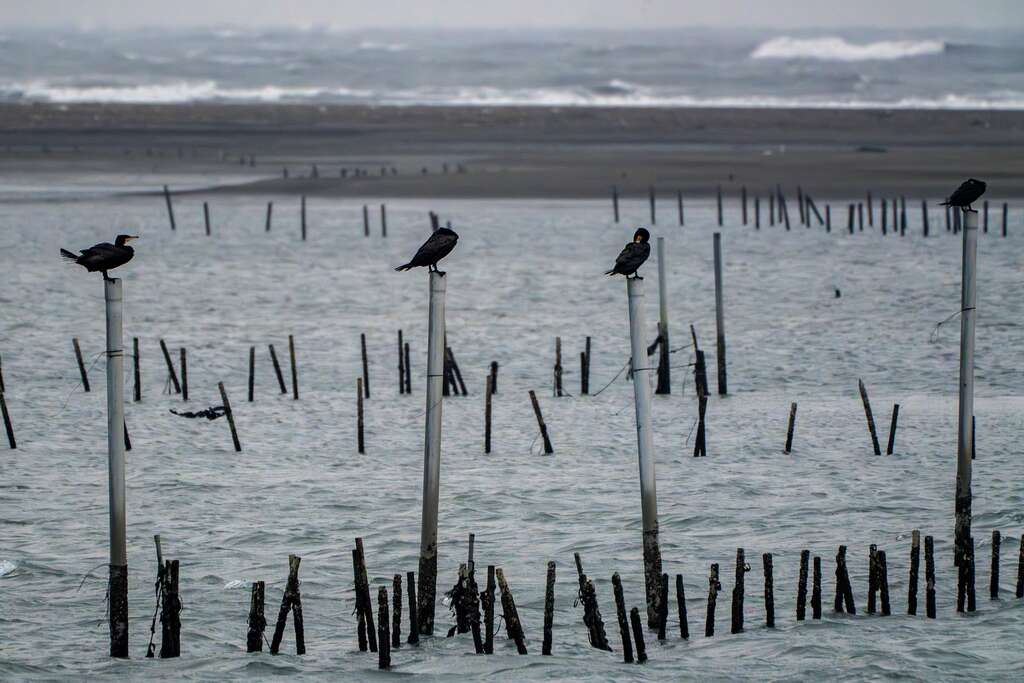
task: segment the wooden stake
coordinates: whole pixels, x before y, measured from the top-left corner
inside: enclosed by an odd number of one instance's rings
[[[164,358],[167,366],[170,379],[175,393],[181,393],[181,387],[166,344],[162,338],[159,341]]]
[[[844,545],[840,545],[836,557],[836,589],[835,604],[834,608],[836,612],[843,612],[845,607],[845,611],[850,614],[856,614],[856,610],[855,603],[846,563],[846,555],[847,547]]]
[[[270,232],[272,223],[272,216],[273,202],[268,202],[267,205],[265,224],[265,232]]]
[[[877,581],[880,591],[880,596],[881,616],[888,616],[891,614],[889,589],[888,583],[886,554],[884,550],[877,551],[876,561],[877,571]]]
[[[743,630],[744,620],[743,607],[745,591],[744,588],[744,580],[745,574],[749,569],[745,562],[744,548],[737,548],[736,557],[735,583],[732,595],[732,610],[731,633],[741,633]]]
[[[364,441],[364,418],[363,395],[363,382],[362,378],[357,378],[357,446],[359,454],[365,454]]]
[[[386,205],[382,203],[380,206],[380,213],[381,229],[382,237],[385,238],[387,237],[387,224]]]
[[[681,226],[685,226],[684,215],[684,209],[683,198],[681,190],[677,190],[677,202],[679,225]]]
[[[163,185],[163,192],[168,213],[169,220],[172,231],[176,231],[176,227],[173,209],[171,195],[167,185]]]
[[[368,362],[366,342],[366,338],[365,333],[361,333],[360,337],[362,368],[362,386],[365,398],[370,399],[370,392],[368,372]]]
[[[307,234],[306,211],[306,195],[301,195],[300,212],[300,220],[301,240],[306,242]]]
[[[229,400],[225,390],[223,382],[219,382],[218,386],[221,396],[226,418],[227,418],[233,442],[234,448],[236,452],[241,452],[242,449],[237,432]]]
[[[718,371],[718,395],[727,395],[726,348],[725,338],[722,269],[721,242],[721,234],[716,232],[713,237],[714,259],[715,298],[716,306],[716,359]]]
[[[534,390],[530,390],[529,393],[534,413],[537,420],[543,441],[544,449],[544,453],[549,455],[553,453],[553,448],[549,438],[547,428],[542,415],[538,401],[535,394]]]
[[[813,559],[812,597],[811,599],[812,611],[812,618],[820,621],[822,613],[821,569],[821,557],[815,556]]]
[[[495,571],[496,577],[500,592],[507,637],[515,642],[519,654],[524,655],[528,654],[521,624],[513,596],[500,566]]]
[[[875,455],[881,455],[881,452],[871,408],[867,393],[866,388],[862,380],[858,380],[859,386],[859,390],[864,408],[870,434]]]
[[[397,649],[401,647],[401,631],[402,589],[402,578],[400,573],[393,576],[392,591],[392,601],[393,599],[391,630],[391,647]]]
[[[248,402],[254,402],[254,383],[255,361],[255,347],[251,345],[249,356],[249,365],[248,388]]]
[[[133,399],[135,403],[141,401],[141,379],[140,364],[139,341],[138,337],[133,337],[133,372],[134,384]],[[0,393],[2,393],[3,388],[2,375],[0,375]]]
[[[889,437],[887,446],[886,455],[892,455],[893,453],[895,436],[899,411],[899,404],[894,404],[892,413]]]
[[[389,606],[387,588],[381,585],[378,591],[378,641],[379,645],[378,654],[378,669],[383,670],[389,670],[391,666],[389,632],[388,634],[390,620],[389,613]]]
[[[187,352],[185,346],[179,349],[180,353],[181,378],[182,398],[183,401],[188,401],[188,384],[187,361]]]
[[[491,388],[492,382],[492,378],[489,374],[486,379],[485,398],[485,439],[484,450],[485,454],[491,453],[492,417],[492,393]]]
[[[367,205],[363,205],[362,210],[363,218],[364,236],[369,238],[370,234],[368,214],[368,209]]]
[[[656,224],[656,207],[655,190],[652,185],[649,190],[650,217],[652,226]]]
[[[933,548],[933,540],[932,536],[925,536],[925,574],[926,596],[926,612],[927,618],[936,618],[936,602],[935,579],[934,557]]]
[[[680,635],[683,640],[688,640],[689,636],[687,612],[685,594],[685,589],[682,575],[677,573],[676,578],[677,608],[679,617],[680,629]]]
[[[252,582],[250,609],[248,620],[247,653],[262,652],[266,620],[264,614],[265,588],[265,581]]]
[[[999,600],[999,586],[1000,556],[1001,536],[999,530],[993,530],[992,535],[991,568],[990,579],[990,598],[993,600]]]
[[[759,196],[755,196],[754,201],[755,230],[760,230],[760,200]]]
[[[745,185],[741,187],[742,220],[742,224],[747,226],[747,190]]]
[[[1017,577],[1015,596],[1016,598],[1020,598],[1024,597],[1024,537],[1022,537],[1019,544],[1020,546],[1019,551]]]
[[[499,392],[497,390],[498,384],[497,380],[498,376],[499,365],[496,361],[492,361],[490,365],[490,372],[492,380],[491,385],[491,394],[496,394]]]
[[[869,226],[873,227],[874,223],[874,218],[873,205],[872,194],[869,190],[866,194],[866,200],[868,216],[868,220]]]
[[[13,428],[5,399],[4,393],[0,391],[0,414],[2,417],[9,446],[12,450],[17,448],[16,441],[14,435]]]
[[[663,642],[666,638],[668,615],[669,578],[667,573],[663,573],[661,579],[660,585],[661,587],[660,594],[658,621],[658,640]]]
[[[647,658],[644,641],[641,618],[638,608],[632,607],[630,614],[630,618],[636,649],[636,663],[641,664],[646,662]]]
[[[405,393],[405,372],[403,350],[403,334],[401,328],[398,331],[398,368],[399,390],[400,395]]]
[[[722,196],[722,192],[720,184],[717,188],[717,222],[718,226],[723,226],[723,217]]]
[[[916,529],[912,531],[912,540],[908,589],[908,614],[912,616],[917,614],[919,576],[920,558],[920,531]]]
[[[496,587],[495,574],[495,566],[489,565],[487,569],[487,578],[485,591],[481,593],[481,601],[484,612],[485,631],[484,650],[484,654],[493,654],[494,618],[495,594]]]
[[[289,555],[289,574],[270,649],[271,654],[278,654],[283,636],[289,610],[292,614],[295,637],[296,655],[305,655],[304,630],[298,575],[301,558],[295,555]]]
[[[551,655],[552,647],[552,639],[554,600],[554,590],[556,569],[556,565],[554,561],[547,562],[547,569],[546,586],[544,608],[544,619],[542,653],[544,655]]]
[[[797,407],[797,403],[792,401],[788,422],[786,442],[784,452],[787,454],[791,453]]]
[[[405,394],[411,394],[411,375],[410,352],[410,346],[408,342],[404,342],[404,355],[405,379]]]
[[[556,397],[563,397],[562,383],[563,367],[562,368],[561,338],[556,335],[555,344],[555,364],[553,369],[554,387],[554,393]]]
[[[407,600],[409,608],[409,634],[406,642],[411,645],[418,645],[419,641],[419,627],[417,615],[416,585],[414,572],[410,571],[406,574],[407,594]]]
[[[203,207],[205,228],[205,232],[206,236],[211,236],[210,216],[208,204],[207,202],[203,202]]]
[[[921,201],[922,221],[922,227],[923,237],[929,237],[929,219],[926,202],[923,200]]]
[[[286,394],[287,390],[281,368],[273,344],[269,344],[269,351],[276,377],[278,381],[281,394]]]
[[[630,628],[627,617],[621,580],[617,571],[612,577],[613,594],[616,606],[616,611],[623,651],[623,658],[625,663],[633,663],[633,651],[630,633]]]
[[[73,340],[73,346],[84,390],[86,393],[90,393],[90,386],[80,347],[78,338],[76,336]]]
[[[764,586],[764,600],[766,616],[766,628],[774,628],[775,624],[774,595],[773,566],[773,557],[771,553],[764,553],[763,556],[764,577],[765,581]]]
[[[719,580],[719,566],[716,562],[711,565],[709,580],[709,589],[707,605],[706,620],[705,637],[711,637],[714,635],[715,623],[715,613],[717,601],[717,595],[721,587]]]
[[[810,554],[809,550],[801,550],[800,563],[796,612],[796,620],[801,621],[805,620],[806,606],[807,588]]]
[[[619,223],[619,199],[617,186],[612,186],[612,194],[613,214],[615,223]]]
[[[876,595],[879,589],[877,551],[877,545],[871,544],[869,548],[869,584],[867,608],[866,610],[868,614],[874,614],[876,611]]]
[[[589,395],[589,382],[590,370],[591,348],[591,337],[587,335],[585,343],[585,351],[581,353],[581,395]]]
[[[179,560],[166,560],[162,579],[161,618],[162,630],[160,658],[175,658],[180,656],[180,614],[182,606],[179,596]]]
[[[293,400],[298,400],[299,396],[299,392],[297,380],[297,370],[294,339],[293,334],[288,336],[291,377],[293,392]]]

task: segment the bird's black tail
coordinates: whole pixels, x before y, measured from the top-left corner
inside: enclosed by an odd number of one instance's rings
[[[403,265],[399,266],[394,269],[396,271],[406,271],[414,267],[411,263],[408,263]]]
[[[611,276],[616,274],[616,271],[613,269],[606,272],[605,275]]]
[[[79,256],[65,249],[61,248],[60,251],[60,255],[65,259],[72,262],[77,262]]]

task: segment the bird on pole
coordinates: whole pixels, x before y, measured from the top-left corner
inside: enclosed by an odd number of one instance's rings
[[[971,210],[971,204],[976,201],[984,194],[987,186],[985,182],[971,178],[962,183],[945,201],[939,205],[958,207]]]
[[[138,236],[121,234],[116,237],[114,244],[103,242],[83,250],[77,255],[61,247],[60,252],[61,256],[68,261],[83,266],[89,272],[101,272],[105,281],[110,279],[107,272],[127,263],[134,257],[134,249],[126,243],[139,237]]]
[[[612,269],[606,272],[608,276],[622,274],[628,278],[632,275],[635,279],[644,279],[636,273],[638,269],[648,259],[651,250],[649,242],[650,234],[646,229],[641,227],[634,232],[633,240],[624,247],[618,256]]]
[[[395,268],[396,271],[405,271],[417,267],[426,267],[444,277],[444,272],[438,270],[437,263],[449,254],[456,246],[458,239],[458,235],[448,227],[442,227],[433,232],[408,263]]]

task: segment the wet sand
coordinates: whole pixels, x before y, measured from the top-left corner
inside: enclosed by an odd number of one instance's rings
[[[613,184],[624,194],[645,194],[652,184],[661,192],[696,196],[712,194],[720,184],[727,193],[746,185],[752,193],[763,193],[778,183],[790,187],[798,185],[819,197],[851,197],[867,191],[939,199],[969,175],[989,181],[991,198],[1024,197],[1024,111],[566,108],[518,107],[387,107],[284,105],[51,105],[0,105],[0,175],[116,173],[164,176],[189,173],[234,177],[243,183],[219,184],[209,192],[297,194],[344,197],[587,198],[607,196]],[[368,177],[340,178],[340,168],[368,168]],[[380,177],[380,167],[396,168],[399,174]],[[314,163],[320,177],[309,178]]]

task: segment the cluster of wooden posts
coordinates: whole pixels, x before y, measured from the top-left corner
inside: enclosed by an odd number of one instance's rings
[[[418,603],[415,572],[406,571],[404,592],[402,573],[396,573],[377,590],[376,610],[372,597],[363,540],[357,537],[352,552],[356,643],[361,652],[377,653],[379,669],[391,669],[393,654],[403,646],[403,591],[407,601],[408,624],[405,645],[418,646],[421,635],[433,635],[435,628],[432,608],[428,618],[420,618],[422,603]],[[468,558],[460,565],[456,582],[446,595],[454,623],[447,629],[447,638],[470,633],[476,654],[494,654],[496,608],[499,604],[507,638],[521,655],[529,654],[529,642],[507,577],[501,566],[488,565],[483,591],[475,577],[474,536],[470,533]],[[164,560],[157,535],[157,599],[147,656],[153,657],[157,614],[162,626],[160,658],[180,656],[181,605],[178,561]],[[305,655],[306,647],[299,577],[300,557],[289,554],[287,579],[269,647],[270,654],[279,654],[289,614],[292,618],[296,654]],[[644,663],[648,658],[640,608],[627,605],[620,576],[616,571],[610,578],[623,662]],[[807,620],[809,596],[810,619],[821,620],[826,608],[823,559],[804,549],[800,555],[794,614],[796,622]],[[574,553],[578,585],[572,592],[573,603],[581,609],[581,621],[591,647],[613,653],[593,580],[584,573],[580,553]],[[867,552],[868,580],[864,612],[869,615],[891,616],[894,607],[889,585],[889,562],[886,551],[872,544]],[[849,571],[848,546],[840,545],[835,556],[833,612],[840,614],[857,615],[857,602]],[[255,581],[251,586],[246,639],[248,653],[263,652],[266,639],[265,581]],[[744,548],[737,548],[730,614],[730,634],[740,634],[745,631],[747,575],[751,570]],[[909,552],[906,615],[918,615],[921,578],[922,538],[919,530],[913,530]],[[648,612],[648,626],[658,641],[667,641],[670,631],[670,574],[661,573],[655,610]],[[546,570],[541,654],[553,654],[556,562],[548,561]],[[923,537],[925,617],[937,619],[934,543],[932,536]],[[773,629],[777,624],[773,553],[762,554],[764,627]],[[720,565],[714,562],[709,569],[704,628],[705,638],[716,634],[717,602],[723,589]],[[960,613],[977,610],[973,557],[958,579],[956,611]],[[674,575],[676,616],[679,638],[689,640],[690,628],[683,574]],[[989,591],[991,600],[1000,600],[1001,533],[992,531]],[[1024,542],[1018,555],[1015,597],[1024,598]]]
[[[851,202],[847,204],[847,229],[850,234],[864,231],[865,221],[870,228],[876,224],[876,204],[878,207],[878,224],[882,235],[890,234],[905,236],[907,231],[906,196],[876,199],[872,192],[868,191],[863,202]],[[824,216],[811,196],[798,185],[796,195],[800,226],[812,227],[812,217],[827,233],[832,231],[832,205],[825,203]],[[767,191],[769,226],[784,225],[787,231],[792,230],[787,199],[781,185]],[[940,206],[944,214],[946,231],[957,235],[962,229],[960,212],[953,207]],[[747,226],[750,221],[748,209],[750,202],[746,185],[740,187],[739,201],[742,225]],[[929,203],[922,199],[920,203],[922,237],[930,235]],[[761,229],[761,195],[754,194],[752,201],[752,220],[755,229]],[[717,226],[724,225],[724,207],[723,188],[719,185],[716,190]],[[648,192],[650,224],[656,224],[657,191],[652,185]],[[611,190],[613,218],[617,224],[620,220],[620,192],[616,185]],[[685,226],[684,198],[682,190],[676,190],[676,200],[679,226]],[[1001,202],[1001,235],[1008,237],[1009,207],[1007,202]],[[982,208],[982,232],[989,233],[990,209],[989,200],[984,200]]]

